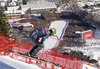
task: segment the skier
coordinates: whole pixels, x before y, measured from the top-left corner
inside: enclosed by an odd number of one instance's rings
[[[54,35],[55,33],[56,35],[56,29],[54,28],[52,28],[48,30],[47,28],[43,27],[38,29],[37,29],[31,32],[29,37],[32,42],[36,44],[29,53],[28,55],[34,57],[36,54],[37,53],[44,47],[44,43],[43,45],[44,40],[50,36]]]

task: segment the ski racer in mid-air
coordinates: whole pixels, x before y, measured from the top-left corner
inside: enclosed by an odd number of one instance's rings
[[[54,28],[52,28],[48,30],[47,28],[43,27],[38,29],[37,29],[31,32],[29,37],[32,42],[36,44],[35,45],[28,54],[30,56],[35,57],[33,56],[37,54],[35,53],[38,53],[44,46],[43,41],[44,43],[44,40],[50,36],[54,35],[55,33],[56,35],[56,29]]]

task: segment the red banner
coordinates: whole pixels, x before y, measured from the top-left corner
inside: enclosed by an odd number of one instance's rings
[[[82,38],[83,40],[87,40],[92,39],[92,31],[90,30],[88,31],[86,31],[82,32]]]

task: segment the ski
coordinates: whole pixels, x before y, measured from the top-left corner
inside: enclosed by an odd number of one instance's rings
[[[47,62],[45,63],[50,63],[57,66],[61,67],[62,65],[57,64],[50,62],[40,59],[35,55],[36,56],[29,56],[29,55],[18,52],[11,50],[7,50],[10,52],[16,54],[22,55],[27,57],[36,59],[40,61]]]
[[[29,53],[24,54],[16,51],[10,50],[8,48],[8,51],[12,53],[21,55],[26,56],[32,58],[40,60],[39,59],[36,55],[32,56],[27,54]]]

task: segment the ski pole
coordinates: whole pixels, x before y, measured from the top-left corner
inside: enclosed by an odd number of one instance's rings
[[[27,17],[29,18],[32,23],[34,27],[34,30],[36,30],[36,28],[33,22],[29,16],[24,12]]]

